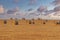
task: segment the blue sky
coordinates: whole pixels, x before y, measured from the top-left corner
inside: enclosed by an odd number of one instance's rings
[[[39,7],[40,5],[49,6],[50,4],[53,0],[37,0],[33,5],[29,5],[30,1],[31,0],[18,0],[18,2],[16,4],[14,0],[0,0],[0,5],[1,3],[4,7],[5,8],[7,9],[14,8],[17,6],[22,10],[26,10],[30,8],[33,8],[34,9]]]

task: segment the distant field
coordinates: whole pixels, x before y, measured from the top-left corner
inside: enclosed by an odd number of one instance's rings
[[[50,20],[46,22],[47,21],[42,20],[44,21],[40,20],[35,20],[35,22],[34,20],[35,24],[29,24],[29,21],[27,20],[18,20],[18,25],[15,25],[15,21],[13,20],[7,20],[7,23],[5,25],[3,20],[0,20],[0,40],[60,40],[60,24],[56,24],[57,21],[52,20],[54,21]],[[43,23],[45,22],[45,24]]]

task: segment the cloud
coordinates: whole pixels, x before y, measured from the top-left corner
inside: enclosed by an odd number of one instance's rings
[[[37,11],[42,12],[46,11],[47,9],[47,7],[45,6],[40,6],[37,10]]]
[[[60,6],[56,6],[54,9],[50,10],[48,10],[46,6],[41,6],[36,10],[39,12],[41,13],[39,14],[46,16],[51,14],[53,15],[57,14],[58,16],[60,14],[59,10],[60,12]]]
[[[50,11],[46,8],[49,8],[47,6],[43,6],[41,5],[37,10],[40,15],[45,15],[45,16],[49,14]]]
[[[32,11],[34,9],[31,8],[26,11]]]
[[[54,13],[51,14],[55,17],[56,15],[58,17],[60,14],[60,0],[55,0],[52,2],[55,6],[55,8],[53,10]]]
[[[56,6],[58,7],[55,7],[53,11],[55,12],[54,15],[55,16],[60,15],[60,6]]]
[[[60,5],[60,0],[54,0],[52,3],[55,5]]]
[[[29,11],[25,16],[25,18],[30,19],[35,18],[33,19],[41,18],[45,18],[45,16],[50,14],[52,11],[53,10],[50,10],[48,11],[46,6],[40,6],[40,7],[33,11],[30,11],[33,9],[29,9]],[[42,15],[41,16],[41,14],[42,14]]]
[[[60,11],[60,6],[58,6],[54,8],[54,10],[55,12]]]
[[[4,13],[4,10],[3,5],[0,5],[0,13]]]
[[[17,7],[13,9],[7,11],[7,14],[16,14],[21,10]]]
[[[45,11],[45,15],[44,13],[45,16],[50,14],[54,12],[54,10],[49,10]]]
[[[50,14],[53,13],[52,15],[54,15],[55,16],[60,14],[60,6],[55,7],[53,10],[51,10],[48,11]]]
[[[40,13],[36,10],[34,10],[34,11],[26,13],[25,18],[28,19],[34,19],[32,18],[37,19],[39,17]]]
[[[9,14],[13,14],[17,11],[12,10],[8,10],[7,13]]]
[[[55,7],[53,10],[46,11],[48,12],[46,13],[48,17],[52,18],[50,19],[56,19],[54,20],[59,19],[60,19],[60,6]]]
[[[7,14],[6,14],[8,18],[18,18],[19,19],[25,17],[26,13],[22,11],[21,11],[19,7],[17,7],[13,9],[8,9]]]

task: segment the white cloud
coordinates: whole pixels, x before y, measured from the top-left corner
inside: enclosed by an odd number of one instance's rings
[[[4,10],[3,5],[0,5],[0,13],[4,13]]]

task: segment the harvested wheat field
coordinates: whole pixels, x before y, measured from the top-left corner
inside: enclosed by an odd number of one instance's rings
[[[8,20],[0,20],[0,40],[60,40],[60,25],[59,20],[16,20],[10,19]]]

